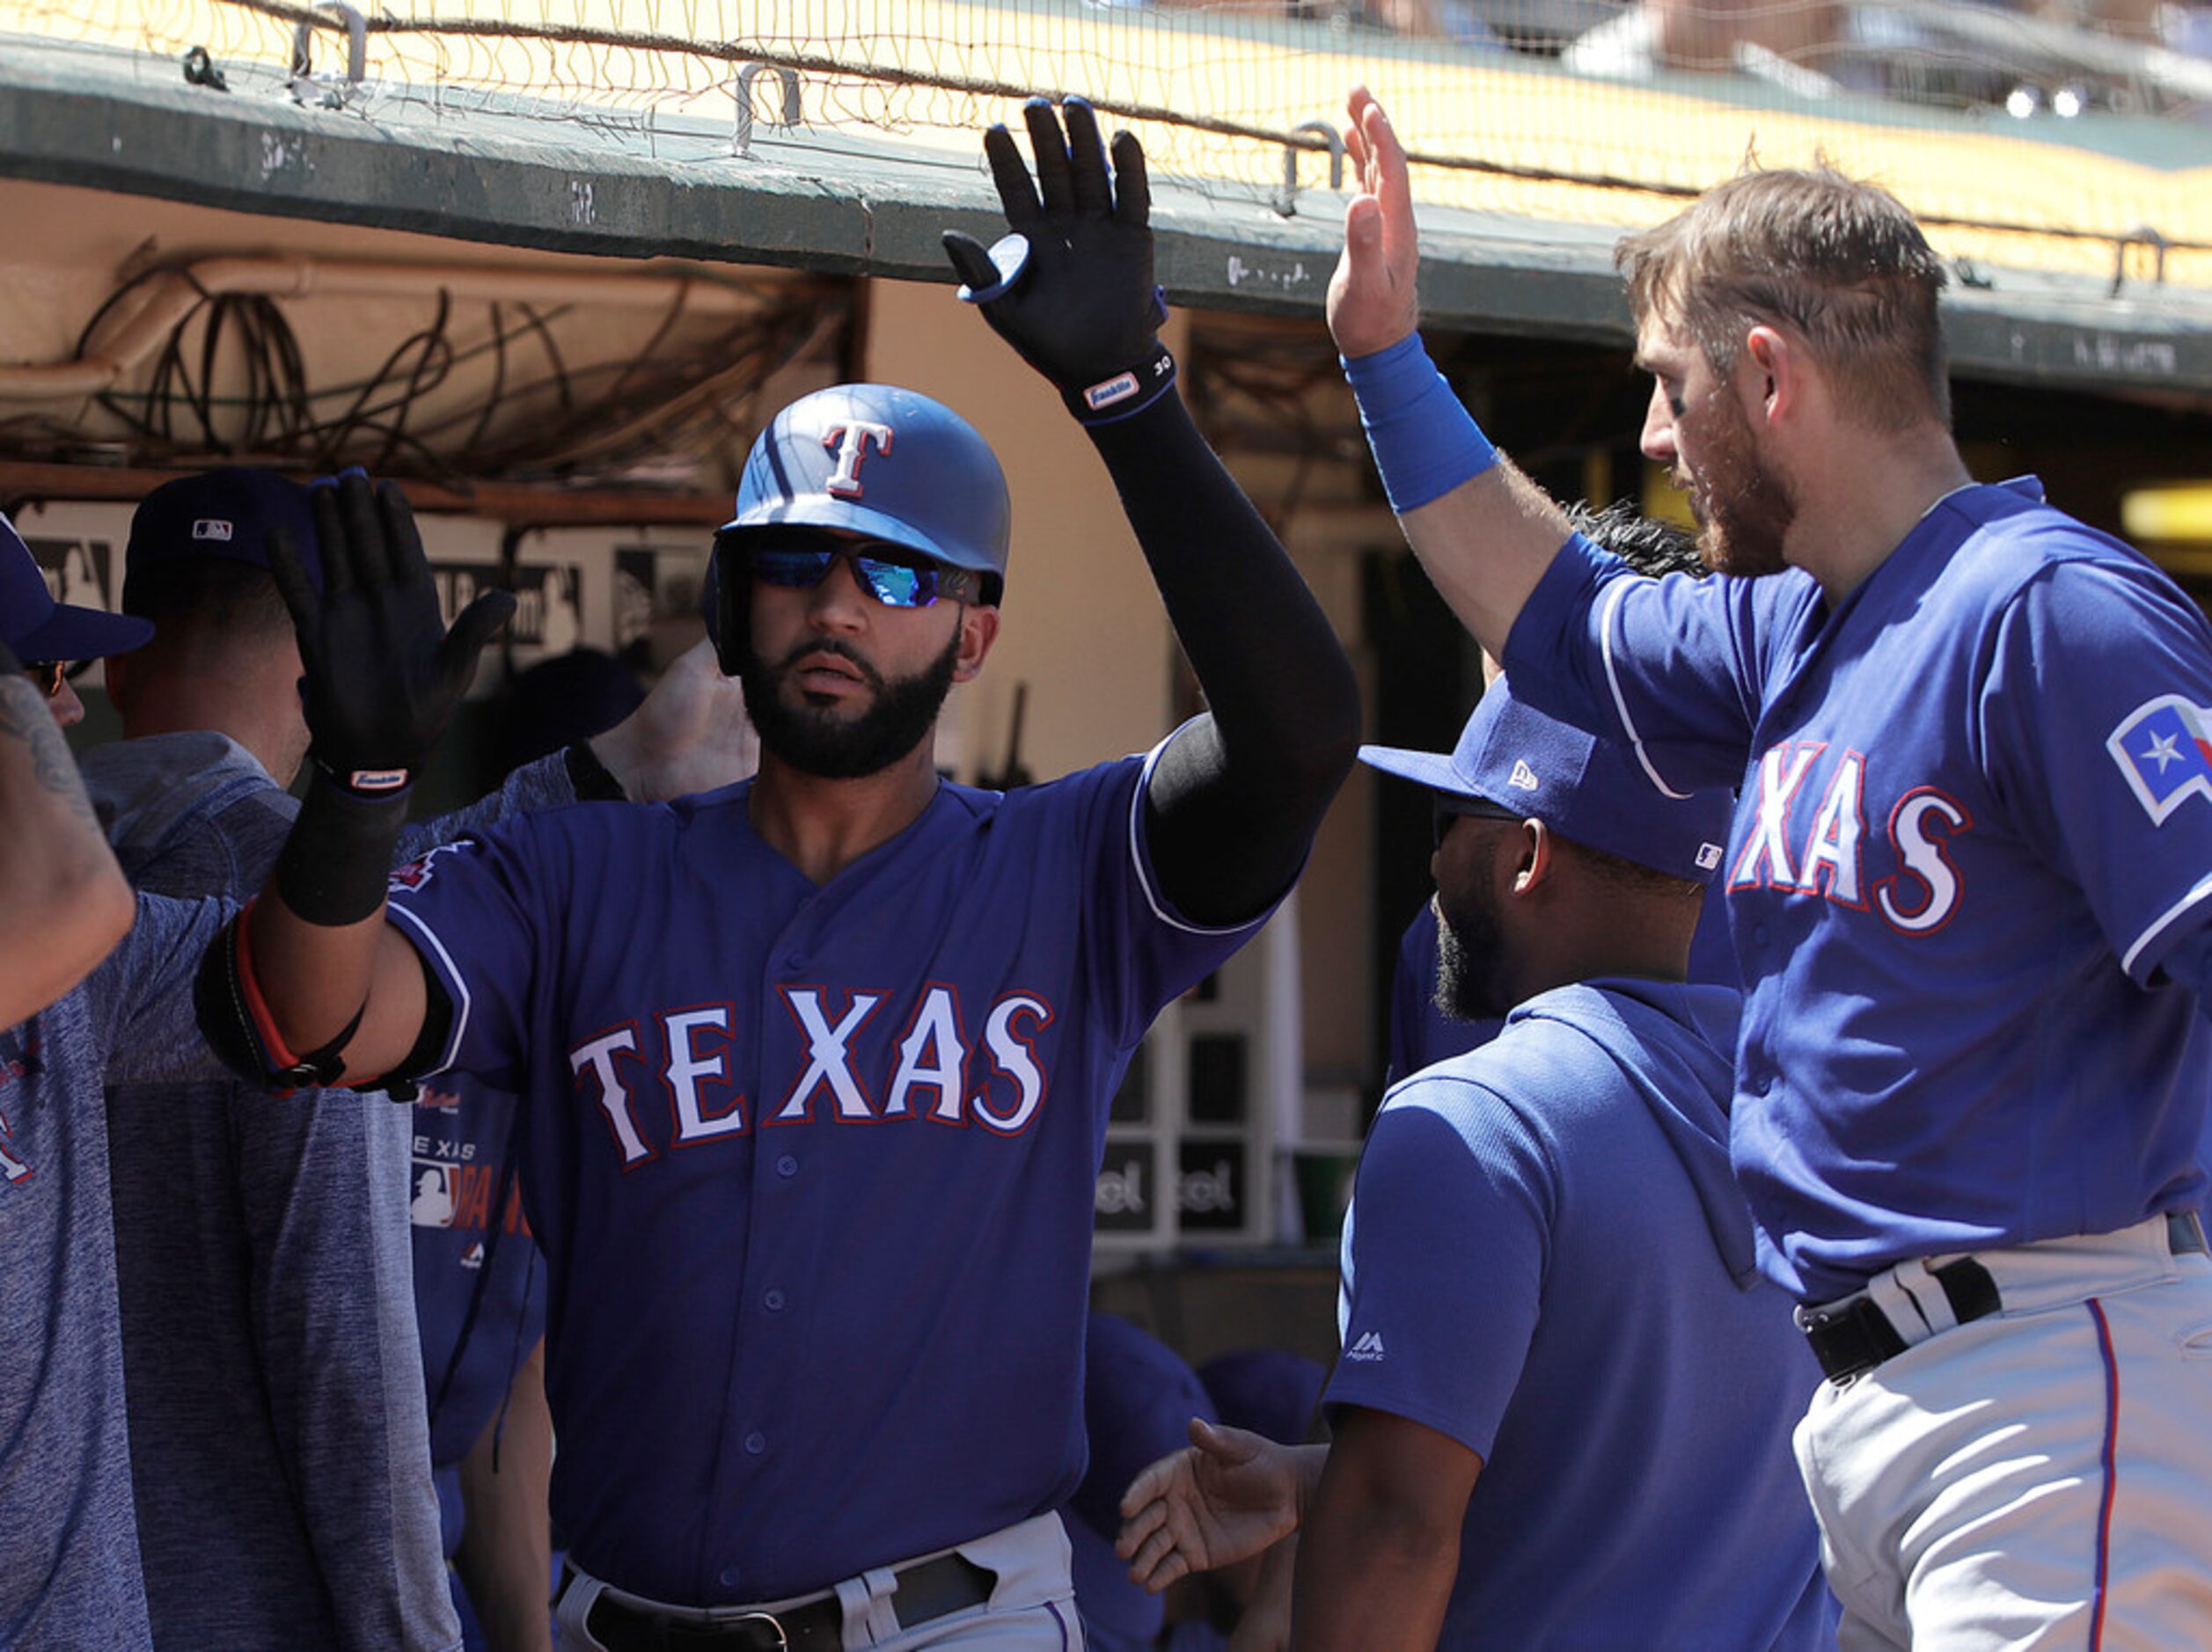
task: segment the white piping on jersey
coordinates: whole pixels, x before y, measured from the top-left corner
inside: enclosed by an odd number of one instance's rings
[[[1615,617],[1630,585],[1626,578],[1614,581],[1610,590],[1605,596],[1600,624],[1601,650],[1608,683],[1618,717],[1641,768],[1656,788],[1669,800],[1686,800],[1693,794],[1674,790],[1662,778],[1650,760],[1626,701],[1616,669],[1613,637]]]
[[[1252,929],[1259,920],[1256,918],[1224,926],[1198,925],[1183,919],[1168,909],[1161,894],[1155,889],[1140,836],[1141,812],[1147,796],[1150,779],[1165,748],[1190,723],[1186,722],[1167,735],[1147,753],[1132,798],[1128,832],[1130,857],[1149,908],[1156,919],[1169,926],[1194,935],[1228,935]]]
[[[443,1072],[457,1060],[472,1004],[464,976],[437,937],[419,917],[402,907],[388,906],[387,912],[391,921],[404,921],[420,935],[436,954],[443,965],[445,979],[458,994],[458,1001],[454,1006],[453,1024],[445,1047],[431,1073]],[[411,1076],[428,1077],[428,1073]]]
[[[2212,875],[2201,881],[2179,901],[2170,907],[2149,925],[2121,959],[2122,970],[2133,977],[2135,962],[2152,942],[2189,908],[2212,895]]]

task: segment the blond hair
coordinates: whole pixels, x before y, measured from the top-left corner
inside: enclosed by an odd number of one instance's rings
[[[1770,325],[1797,335],[1820,362],[1845,414],[1872,428],[1898,429],[1929,417],[1948,426],[1950,405],[1945,355],[1937,310],[1946,272],[1908,211],[1885,189],[1849,179],[1821,162],[1808,169],[1749,170],[1707,192],[1685,210],[1656,227],[1622,238],[1615,253],[1638,326],[1655,315],[1695,340],[1718,373],[1732,371],[1748,325]]]

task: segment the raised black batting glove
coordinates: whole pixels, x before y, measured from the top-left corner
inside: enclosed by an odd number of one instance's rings
[[[986,131],[984,143],[1010,231],[990,249],[957,230],[942,234],[948,257],[963,282],[959,296],[979,305],[988,324],[1029,363],[1059,388],[1072,412],[1084,422],[1101,423],[1130,416],[1168,393],[1175,380],[1175,360],[1156,336],[1167,316],[1164,296],[1154,280],[1148,186],[1142,147],[1132,133],[1121,132],[1113,139],[1111,178],[1094,112],[1083,99],[1071,97],[1063,105],[1066,131],[1049,100],[1034,98],[1023,109],[1036,165],[1034,183],[1014,140],[1002,125]]]
[[[477,597],[448,631],[411,512],[398,487],[349,469],[333,484],[317,484],[311,497],[324,586],[318,594],[288,530],[273,530],[266,545],[274,575],[295,624],[303,668],[302,688],[314,771],[309,793],[276,867],[276,886],[287,906],[306,921],[337,927],[371,917],[382,902],[394,842],[406,817],[407,791],[468,686],[481,649],[513,611],[513,597],[497,590]]]
[[[312,736],[311,756],[323,776],[346,792],[372,799],[405,789],[423,764],[473,676],[478,654],[514,610],[512,595],[496,591],[480,596],[447,630],[412,514],[396,484],[372,484],[359,470],[348,470],[333,484],[318,484],[311,493],[325,586],[319,597],[286,530],[273,530],[267,547],[276,581],[295,623],[302,660],[305,716]]]

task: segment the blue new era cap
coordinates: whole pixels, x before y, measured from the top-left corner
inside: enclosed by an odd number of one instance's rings
[[[143,645],[154,633],[150,622],[84,606],[57,603],[35,558],[11,523],[0,515],[0,634],[20,661],[81,661],[128,652]]]
[[[271,528],[289,528],[311,582],[320,590],[321,571],[309,486],[270,471],[233,465],[165,482],[144,497],[133,516],[126,555],[125,607],[133,606],[131,585],[141,572],[155,565],[185,558],[216,558],[267,568],[266,538]]]
[[[1540,820],[1572,842],[1674,877],[1709,883],[1723,859],[1733,800],[1726,790],[1714,789],[1678,800],[1661,792],[1624,743],[1593,737],[1513,698],[1502,676],[1485,691],[1450,756],[1374,746],[1360,748],[1363,763],[1449,795],[1478,798]]]

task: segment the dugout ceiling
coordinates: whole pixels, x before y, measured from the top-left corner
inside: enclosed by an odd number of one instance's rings
[[[990,234],[994,201],[978,161],[930,143],[758,124],[740,155],[730,127],[692,118],[634,124],[518,120],[487,94],[460,106],[405,99],[330,107],[289,96],[282,71],[252,63],[229,65],[229,91],[188,84],[174,61],[146,54],[15,38],[0,56],[0,175],[269,215],[611,259],[669,258],[930,281],[946,280],[938,233],[950,223]],[[2157,250],[2114,243],[2039,268],[1967,263],[1946,310],[1955,369],[1961,379],[2122,396],[2196,413],[2212,406],[2212,288],[2163,279]],[[1432,326],[1619,347],[1628,341],[1627,313],[1609,264],[1615,228],[1541,213],[1534,216],[1424,203],[1424,303]],[[1176,303],[1209,309],[1317,316],[1336,251],[1343,196],[1325,187],[1325,157],[1305,155],[1298,193],[1159,184],[1160,274]],[[2183,166],[2164,183],[2186,233],[2210,173]],[[2069,166],[2135,166],[2124,158],[2071,156]],[[1974,144],[1959,139],[1957,165],[1983,164]],[[1915,147],[1952,140],[1922,130],[1908,135]]]

